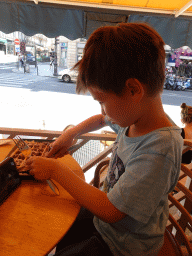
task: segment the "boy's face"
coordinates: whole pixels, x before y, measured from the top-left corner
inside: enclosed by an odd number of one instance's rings
[[[106,114],[110,119],[111,117],[111,121],[117,124],[122,127],[126,127],[131,125],[134,124],[137,119],[137,115],[138,115],[137,111],[136,102],[135,103],[134,98],[131,94],[130,91],[127,91],[120,96],[117,96],[116,94],[109,92],[104,92],[94,87],[91,87],[88,89],[94,99],[98,101],[100,103],[102,110],[102,114]]]

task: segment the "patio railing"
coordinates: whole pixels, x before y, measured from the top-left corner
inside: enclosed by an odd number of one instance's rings
[[[114,142],[116,138],[116,134],[111,132],[106,132],[105,134],[93,133],[88,133],[81,135],[77,137],[77,147],[71,153],[71,154],[81,166],[84,172],[87,172],[91,168],[97,165],[100,161],[106,157],[111,153],[113,144],[108,142]],[[47,140],[51,141],[57,138],[61,135],[63,131],[38,130],[33,129],[29,129],[11,128],[0,127],[0,134],[9,139],[13,138],[17,135],[23,136],[21,138],[28,139],[43,140]]]

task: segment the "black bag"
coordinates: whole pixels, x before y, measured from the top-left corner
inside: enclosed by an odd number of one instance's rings
[[[0,163],[0,204],[9,197],[9,196],[21,183],[21,179],[18,172],[13,158],[9,157],[8,157]]]

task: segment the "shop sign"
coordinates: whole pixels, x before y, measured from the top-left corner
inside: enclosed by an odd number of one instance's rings
[[[61,43],[61,47],[67,47],[67,43]]]

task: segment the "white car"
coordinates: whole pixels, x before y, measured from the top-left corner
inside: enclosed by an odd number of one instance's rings
[[[76,70],[66,69],[65,69],[61,71],[60,70],[58,78],[59,80],[63,80],[64,82],[68,83],[73,80],[74,80],[76,81],[78,73]]]

